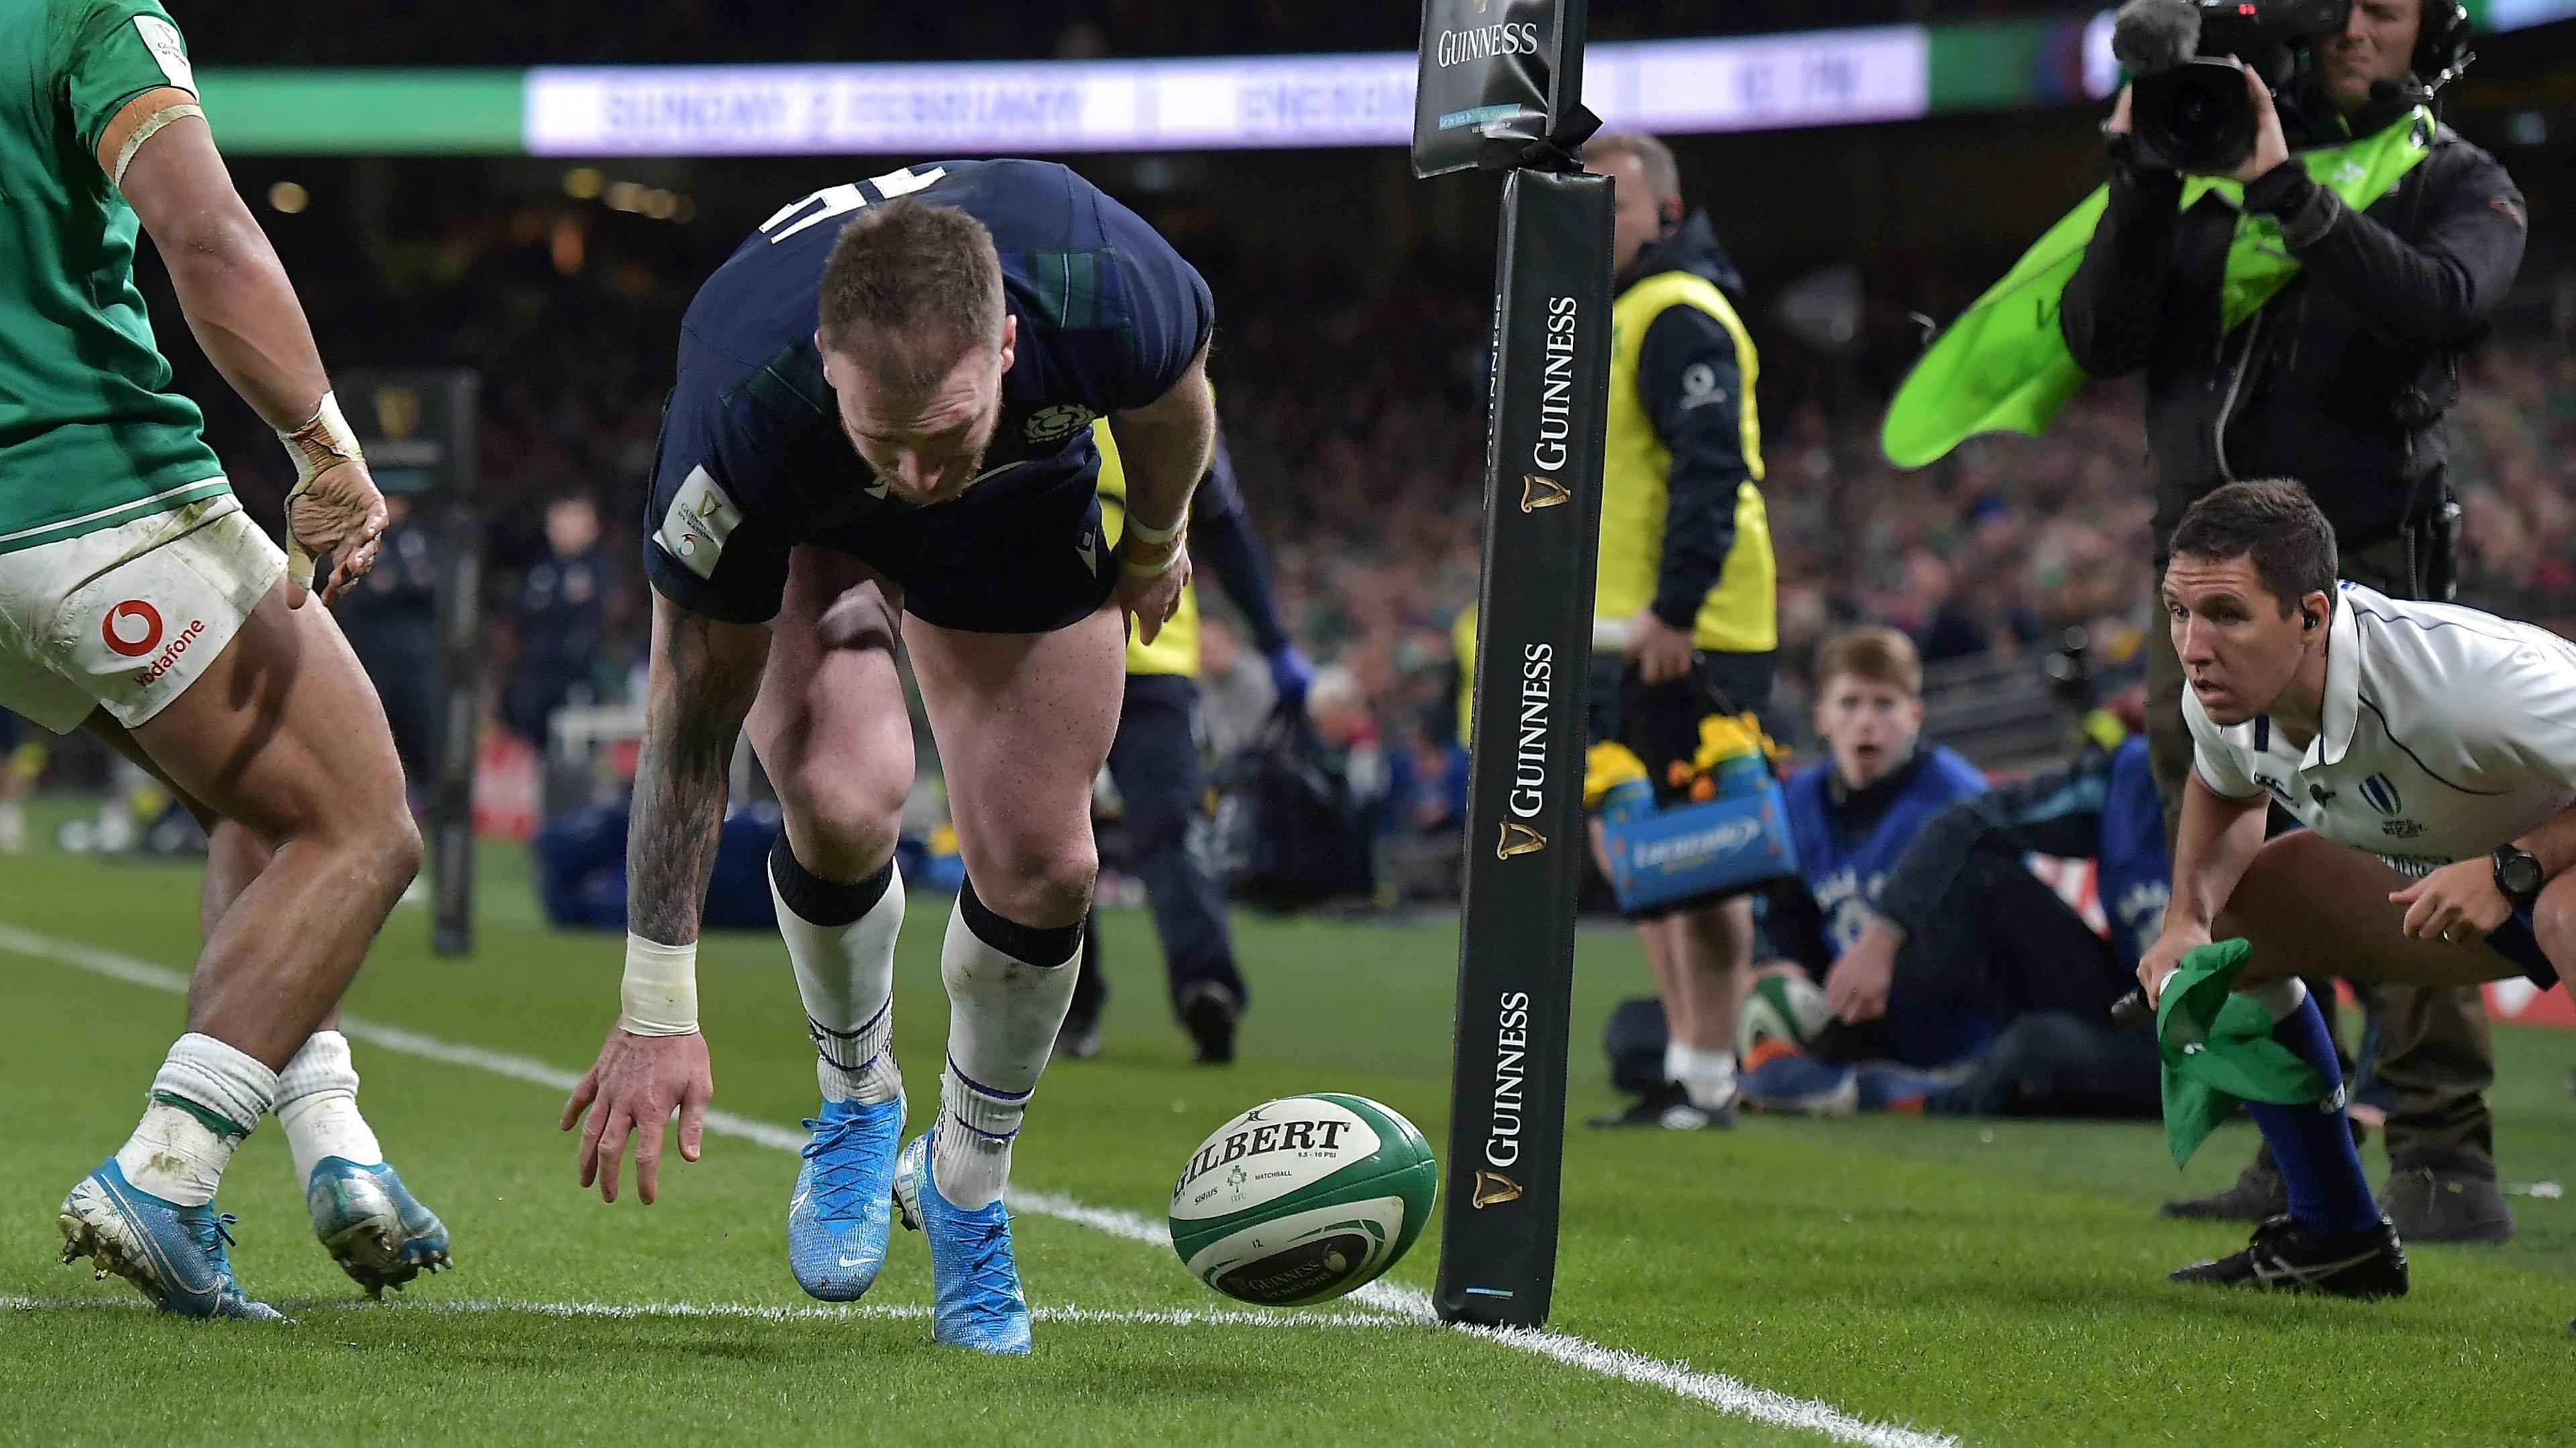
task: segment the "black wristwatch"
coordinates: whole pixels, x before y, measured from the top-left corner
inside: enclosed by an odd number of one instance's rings
[[[2496,848],[2493,855],[2494,880],[2499,890],[2518,913],[2532,910],[2546,880],[2541,862],[2534,855],[2511,844]]]

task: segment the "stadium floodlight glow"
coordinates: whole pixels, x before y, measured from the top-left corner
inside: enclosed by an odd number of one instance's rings
[[[562,156],[1037,153],[1397,146],[1411,141],[1416,57],[1390,53],[1153,60],[687,67],[545,67],[526,77],[523,139],[530,154]],[[1916,25],[1777,35],[1596,45],[1589,51],[1583,100],[1612,125],[1686,134],[1912,119],[1929,112],[1929,32]]]

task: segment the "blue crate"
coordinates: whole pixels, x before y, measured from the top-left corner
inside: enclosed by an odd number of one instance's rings
[[[1757,791],[1657,810],[1603,809],[1602,822],[1610,879],[1622,911],[1632,914],[1718,896],[1774,879],[1797,875],[1798,861],[1779,784],[1767,783]]]

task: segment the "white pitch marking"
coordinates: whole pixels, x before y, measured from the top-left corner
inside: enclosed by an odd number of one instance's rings
[[[1550,1331],[1462,1327],[1468,1334],[1604,1376],[1657,1388],[1744,1419],[1811,1432],[1866,1448],[1960,1448],[1958,1438],[1857,1419],[1827,1404],[1745,1384],[1739,1380]],[[465,1066],[559,1090],[570,1091],[580,1076],[533,1060],[342,1016],[342,1033],[399,1053]],[[185,994],[185,975],[138,959],[0,924],[0,950],[71,966],[153,989]],[[1012,1190],[1012,1207],[1143,1244],[1169,1248],[1168,1228],[1140,1214],[1090,1205],[1052,1193]],[[1032,1310],[1039,1320],[1163,1322],[1244,1321],[1278,1325],[1298,1324],[1387,1325],[1389,1317],[1369,1314],[1182,1313],[1050,1318],[1044,1308]],[[1381,1282],[1351,1293],[1349,1300],[1412,1323],[1437,1323],[1428,1293]],[[712,1109],[705,1118],[708,1131],[789,1152],[800,1152],[807,1138],[792,1130]],[[556,1305],[564,1316],[654,1316],[652,1309],[572,1304]],[[543,1304],[480,1304],[479,1310],[552,1311]],[[0,1297],[0,1307],[47,1305],[36,1299]],[[670,1304],[668,1315],[686,1315],[686,1304]],[[794,1312],[802,1309],[749,1308],[745,1312]],[[909,1314],[920,1309],[886,1307],[878,1311]],[[425,1304],[401,1310],[437,1310]]]
[[[370,1301],[354,1299],[287,1304],[290,1314],[343,1311],[438,1315],[514,1314],[572,1319],[699,1319],[765,1321],[914,1321],[931,1319],[933,1308],[916,1304],[789,1305],[667,1302],[632,1304],[479,1299]],[[1034,1321],[1050,1323],[1170,1326],[1246,1326],[1266,1328],[1411,1328],[1416,1325],[1404,1318],[1368,1312],[1283,1313],[1217,1309],[1105,1309],[1043,1304],[1030,1309]],[[149,1311],[151,1305],[138,1297],[44,1297],[0,1293],[0,1311],[107,1310]]]

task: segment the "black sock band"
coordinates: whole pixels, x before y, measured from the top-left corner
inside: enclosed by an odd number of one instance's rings
[[[770,855],[770,873],[782,902],[797,918],[827,928],[851,925],[867,914],[883,899],[894,877],[895,867],[891,857],[883,868],[861,881],[848,883],[826,880],[812,873],[795,858],[786,832],[780,830]]]
[[[970,931],[985,944],[1017,961],[1046,968],[1059,967],[1072,961],[1082,936],[1083,922],[1079,920],[1061,927],[1036,927],[1010,921],[992,912],[976,895],[970,878],[960,883],[959,912]]]

